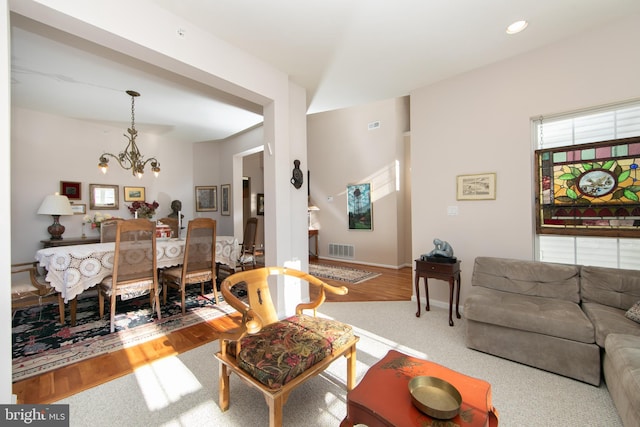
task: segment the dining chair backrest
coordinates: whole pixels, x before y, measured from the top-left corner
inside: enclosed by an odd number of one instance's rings
[[[179,236],[178,224],[178,220],[179,219],[175,218],[164,217],[159,219],[159,222],[170,227],[171,228],[172,236],[170,237],[178,238]]]
[[[215,257],[216,235],[216,221],[210,218],[195,218],[188,223],[183,266],[183,277],[186,278],[188,274],[193,273],[198,271],[209,270],[214,274],[216,265]]]
[[[116,238],[117,230],[117,223],[124,220],[119,218],[116,218],[104,221],[103,221],[100,227],[100,243],[111,242],[115,242]]]
[[[255,244],[257,232],[258,221],[256,217],[252,217],[247,220],[244,231],[242,246],[242,252],[243,254],[247,253],[254,254]]]
[[[124,283],[147,280],[153,280],[157,286],[157,267],[156,246],[155,223],[147,219],[131,219],[117,222],[117,231],[115,245],[115,252],[113,274],[113,282],[117,292],[117,284]]]

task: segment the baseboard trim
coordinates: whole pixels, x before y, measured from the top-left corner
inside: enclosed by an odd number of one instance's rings
[[[407,263],[399,265],[392,265],[373,263],[364,262],[355,260],[347,260],[339,258],[327,257],[318,257],[318,261],[325,260],[340,262],[351,264],[354,264],[370,266],[383,268],[396,269],[396,270],[407,267],[411,267],[413,265]]]

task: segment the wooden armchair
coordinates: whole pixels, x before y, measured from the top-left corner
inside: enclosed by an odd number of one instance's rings
[[[220,350],[215,356],[219,362],[219,405],[223,412],[229,408],[229,377],[231,372],[235,373],[246,383],[262,392],[269,407],[269,426],[274,427],[281,426],[284,405],[290,393],[300,384],[324,371],[333,361],[342,356],[347,357],[347,392],[355,386],[356,344],[359,338],[353,334],[352,327],[334,320],[316,317],[316,309],[325,301],[325,292],[343,295],[348,292],[347,288],[330,286],[312,275],[296,270],[277,267],[266,267],[235,273],[221,283],[221,290],[225,300],[243,315],[240,328],[222,333],[220,337]],[[295,315],[281,321],[277,317],[270,294],[268,280],[270,276],[289,276],[301,279],[301,284],[307,283],[319,288],[318,296],[311,302],[298,304]],[[246,287],[247,304],[234,295],[234,289]],[[303,310],[313,310],[313,316],[303,314]]]
[[[47,303],[58,302],[60,319],[60,323],[64,323],[65,314],[64,301],[58,292],[45,281],[45,273],[38,266],[37,262],[12,264],[11,267],[12,280],[11,285],[12,310],[31,306],[40,305]]]

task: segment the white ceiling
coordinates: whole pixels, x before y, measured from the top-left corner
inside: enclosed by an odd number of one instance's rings
[[[309,114],[407,95],[414,89],[541,47],[640,12],[640,0],[327,0],[320,1],[282,0],[259,1],[238,0],[152,0],[185,21],[176,24],[176,33],[195,25],[287,73],[294,82],[306,88]],[[261,122],[259,107],[109,50],[92,44],[12,14],[12,105],[87,120],[112,123],[125,128],[130,120],[130,98],[124,92],[130,88],[143,95],[136,99],[136,126],[139,131],[169,134],[186,142],[222,139]],[[524,32],[510,37],[504,33],[506,26],[519,18],[529,20],[529,26]]]

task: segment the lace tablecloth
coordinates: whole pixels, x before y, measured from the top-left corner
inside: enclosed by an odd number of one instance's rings
[[[46,280],[60,293],[64,299],[65,303],[75,298],[85,290],[98,284],[106,277],[112,275],[115,246],[114,242],[83,245],[64,246],[47,248],[38,250],[35,257],[39,264],[47,270]],[[185,239],[174,239],[162,240],[156,241],[157,268],[164,268],[182,264],[184,253]],[[216,243],[216,262],[224,264],[235,269],[239,251],[238,241],[232,236],[217,236]]]

